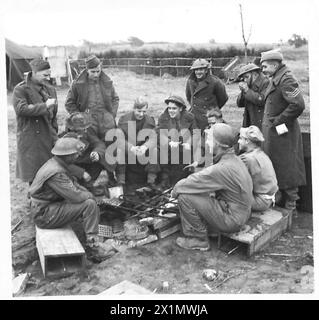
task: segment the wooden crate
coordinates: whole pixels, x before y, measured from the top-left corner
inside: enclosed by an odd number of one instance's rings
[[[36,244],[44,277],[50,277],[65,276],[80,271],[84,271],[85,267],[85,252],[74,232],[70,227],[55,229],[43,229],[36,227]]]
[[[247,223],[240,232],[228,234],[226,233],[220,233],[218,241],[218,247],[220,248],[222,241],[223,237],[229,238],[244,244],[247,246],[247,255],[250,257],[259,250],[263,249],[280,236],[283,232],[291,227],[291,212],[283,209],[276,208],[274,209],[268,209],[267,211],[259,212],[253,212],[251,217]]]

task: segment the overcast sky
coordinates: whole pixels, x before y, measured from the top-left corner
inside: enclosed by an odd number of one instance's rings
[[[318,19],[319,6],[315,0],[213,0],[93,0],[86,1],[78,0],[31,0],[27,1],[19,0],[1,0],[1,4],[3,31],[4,36],[20,44],[35,45],[54,45],[79,44],[82,39],[98,42],[109,42],[115,40],[126,40],[130,36],[136,36],[145,41],[187,42],[191,43],[206,42],[210,39],[214,39],[218,42],[229,42],[238,43],[242,41],[239,8],[239,3],[243,5],[244,22],[247,34],[252,25],[252,34],[249,43],[274,43],[282,39],[286,42],[294,32],[309,38],[309,31],[314,20]]]

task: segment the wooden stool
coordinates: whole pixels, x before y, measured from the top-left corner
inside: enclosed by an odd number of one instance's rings
[[[85,267],[85,252],[74,232],[69,226],[57,229],[41,229],[36,226],[36,244],[44,277],[51,277],[68,275],[78,271],[84,271]]]
[[[276,239],[285,231],[291,227],[291,219],[292,213],[284,209],[280,210],[279,208],[272,208],[262,212],[252,212],[251,217],[243,228],[239,232],[230,234],[224,233],[219,234],[218,239],[218,248],[220,248],[223,237],[229,238],[244,244],[247,246],[247,254],[249,257],[258,251],[263,249]]]

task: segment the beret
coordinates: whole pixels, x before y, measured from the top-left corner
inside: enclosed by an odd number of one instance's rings
[[[49,62],[41,58],[35,58],[37,59],[33,59],[30,63],[30,68],[31,66],[32,71],[36,72],[45,70],[50,69],[50,65]]]
[[[247,128],[241,128],[240,131],[240,136],[242,136],[248,139],[253,142],[263,142],[264,140],[263,134],[257,126],[252,125]]]
[[[88,69],[90,69],[95,68],[100,65],[101,62],[100,59],[99,59],[94,55],[89,56],[85,61],[87,70]]]

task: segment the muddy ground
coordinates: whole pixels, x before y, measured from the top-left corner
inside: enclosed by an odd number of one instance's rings
[[[250,258],[246,257],[244,249],[240,248],[229,255],[225,251],[230,251],[233,244],[225,244],[224,251],[217,249],[217,239],[211,239],[212,249],[208,252],[196,252],[184,250],[176,246],[175,241],[178,233],[163,239],[138,248],[131,248],[115,253],[107,260],[99,264],[88,263],[86,274],[76,274],[60,279],[44,279],[35,245],[35,233],[34,226],[30,217],[27,199],[27,184],[15,179],[16,144],[15,139],[15,114],[10,102],[9,95],[8,117],[11,195],[12,225],[13,227],[21,218],[22,222],[12,235],[12,257],[13,276],[26,272],[31,274],[30,280],[22,296],[28,297],[43,296],[82,295],[95,295],[124,280],[128,280],[158,294],[168,293],[173,294],[252,293],[313,293],[313,231],[312,214],[301,212],[293,220],[292,229],[285,233],[267,248]],[[208,268],[215,269],[225,276],[217,281],[209,281],[204,279],[202,275],[203,270]],[[66,88],[57,92],[61,101],[65,98]],[[169,287],[164,293],[162,286],[164,281],[168,281]],[[59,124],[62,125],[63,111],[59,116]],[[63,110],[63,102],[59,106]]]

